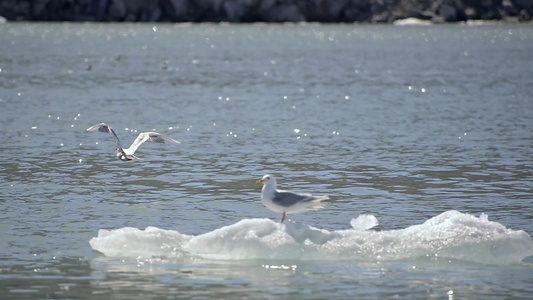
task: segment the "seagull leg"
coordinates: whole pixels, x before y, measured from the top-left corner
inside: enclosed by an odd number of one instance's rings
[[[286,217],[286,212],[283,212],[283,215],[281,220],[280,223],[283,223]]]

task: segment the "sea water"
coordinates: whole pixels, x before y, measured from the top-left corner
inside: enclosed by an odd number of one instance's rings
[[[119,24],[9,23],[0,25],[0,123],[1,145],[0,299],[81,298],[106,299],[242,298],[475,299],[529,298],[533,292],[532,192],[533,92],[533,28],[530,24],[444,25],[417,27],[381,25],[259,24]],[[254,182],[265,174],[275,175],[281,188],[331,197],[323,210],[293,214],[280,225],[281,216],[266,209],[260,202],[260,186]],[[87,127],[106,121],[127,147],[142,131],[156,131],[181,141],[180,146],[144,143],[135,154],[141,159],[125,163],[115,158],[116,145],[112,134],[85,131]]]

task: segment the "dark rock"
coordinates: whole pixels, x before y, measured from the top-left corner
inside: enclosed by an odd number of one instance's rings
[[[455,7],[454,7],[450,4],[446,2],[445,2],[439,8],[438,7],[437,14],[443,18],[443,20],[448,22],[453,21],[457,21],[457,13]]]
[[[182,21],[188,21],[188,16],[187,14],[189,6],[187,0],[160,0],[162,12],[165,16],[168,16],[169,20],[177,22]]]
[[[38,20],[45,20],[49,18],[46,5],[48,4],[44,1],[36,1],[32,3],[31,4],[31,9],[30,13],[32,17]]]
[[[351,2],[350,0],[313,0],[309,1],[296,1],[296,5],[298,5],[299,9],[306,17],[307,21],[326,22],[338,22],[342,15],[344,10],[350,6]]]
[[[519,18],[520,21],[531,21],[533,18],[533,12],[530,13],[526,10],[524,9],[520,11]]]
[[[276,4],[276,0],[261,0],[259,4],[259,10],[262,11],[267,11],[273,8]]]
[[[342,12],[340,17],[340,21],[345,22],[365,22],[369,21],[372,15],[371,11],[370,0],[364,0],[356,1],[358,0],[353,0],[349,2],[349,3]]]
[[[130,22],[139,21],[146,21],[151,22],[158,21],[162,13],[158,2],[154,1],[134,0],[111,0],[111,4],[109,10],[108,20],[113,21],[132,21]]]
[[[124,2],[125,1],[115,0],[110,0],[112,1],[112,3],[109,8],[108,17],[107,19],[111,21],[118,20],[123,20],[126,16],[126,6]]]
[[[269,22],[302,22],[307,20],[301,11],[300,11],[299,7],[294,4],[290,3],[283,4],[277,5],[262,14],[261,15],[264,21]]]
[[[96,21],[103,21],[105,18],[106,13],[108,5],[109,5],[109,0],[103,0],[99,1],[93,1],[92,6],[93,11],[95,18]]]
[[[508,15],[514,16],[518,15],[519,11],[514,5],[512,1],[508,0],[503,0],[502,3],[502,8],[504,12]]]
[[[185,22],[218,22],[222,21],[237,22],[299,22],[303,21],[326,22],[392,22],[398,19],[414,18],[436,22],[447,22],[464,21],[472,19],[486,19],[520,21],[530,21],[533,14],[533,0],[373,0],[0,0],[0,15],[10,20],[75,21],[144,21],[155,22],[160,21]]]
[[[468,7],[464,9],[464,14],[466,15],[466,19],[471,19],[476,20],[480,18],[480,17],[476,9],[469,7]]]
[[[204,21],[213,22],[222,21],[221,16],[222,6],[224,2],[223,0],[195,0],[197,1],[188,0],[192,7],[193,17],[193,21],[200,21],[198,22]]]
[[[523,8],[533,8],[533,0],[515,0],[515,3],[518,7]]]
[[[257,0],[225,0],[222,5],[222,10],[225,16],[227,21],[232,22],[237,22],[249,19],[248,15],[257,7]]]

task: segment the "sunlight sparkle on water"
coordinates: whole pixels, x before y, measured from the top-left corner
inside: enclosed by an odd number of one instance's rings
[[[297,267],[297,265],[289,265],[291,266],[283,265],[262,265],[261,267],[265,269],[272,269],[289,270],[296,271]]]
[[[448,297],[449,300],[453,300],[453,294],[454,294],[453,290],[449,290],[447,293]]]

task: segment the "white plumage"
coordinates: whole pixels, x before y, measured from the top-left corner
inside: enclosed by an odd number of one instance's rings
[[[117,157],[123,161],[127,161],[131,160],[138,159],[134,154],[140,145],[146,141],[161,143],[168,142],[174,144],[179,144],[180,142],[169,137],[160,134],[156,132],[141,132],[130,146],[130,147],[124,149],[121,144],[119,139],[115,132],[111,127],[104,123],[99,123],[88,128],[87,131],[97,131],[106,133],[111,132],[114,136],[116,140],[117,146]]]
[[[281,221],[282,223],[285,219],[287,214],[297,213],[308,210],[315,210],[323,208],[323,205],[319,203],[330,198],[327,196],[314,196],[310,194],[300,194],[284,190],[278,190],[276,179],[271,175],[264,175],[263,178],[257,181],[258,184],[263,184],[261,195],[262,203],[269,209],[275,212],[282,213],[283,215]]]

